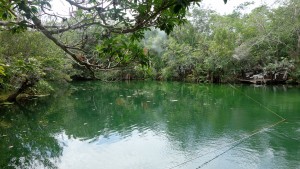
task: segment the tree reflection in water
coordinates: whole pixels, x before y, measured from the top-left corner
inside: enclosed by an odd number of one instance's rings
[[[70,159],[77,157],[87,158],[86,163],[94,161],[95,165],[99,163],[103,164],[106,169],[118,164],[131,164],[128,160],[136,159],[130,167],[137,168],[142,165],[146,165],[156,168],[167,168],[207,151],[218,149],[219,145],[227,144],[248,134],[252,131],[278,121],[277,117],[265,111],[261,107],[227,85],[207,85],[172,83],[142,82],[126,83],[115,83],[111,84],[95,82],[74,83],[70,89],[48,97],[30,101],[23,104],[0,108],[0,168],[63,168],[79,159]],[[299,144],[300,139],[297,135],[300,117],[293,112],[300,112],[300,108],[296,104],[298,89],[287,89],[283,90],[277,89],[275,94],[273,88],[256,88],[239,86],[239,90],[249,95],[268,107],[276,109],[278,113],[290,119],[290,123],[278,127],[271,132],[267,132],[247,141],[223,157],[220,162],[212,164],[216,167],[249,166],[254,168],[253,164],[261,164],[261,166],[280,166],[287,163],[291,169],[299,164]],[[195,168],[208,158],[204,158],[182,167],[187,168]],[[260,154],[265,154],[271,150],[282,152],[273,155],[270,159],[262,158]],[[144,160],[153,158],[153,162],[148,163]],[[121,156],[128,152],[131,156]],[[277,164],[270,164],[274,159]],[[280,106],[278,102],[284,100]],[[101,160],[106,159],[107,163]]]

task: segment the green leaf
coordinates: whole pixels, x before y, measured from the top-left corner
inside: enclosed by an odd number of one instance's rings
[[[173,11],[173,12],[177,14],[177,12],[178,14],[180,10],[181,10],[183,6],[178,4],[174,6]]]
[[[45,6],[49,7],[50,9],[51,7],[50,3],[46,1],[42,1],[41,4],[42,7]]]
[[[34,6],[31,6],[31,9],[32,13],[36,14],[37,12],[38,14],[38,8]]]
[[[1,75],[5,76],[4,67],[3,68],[0,64],[0,75]]]
[[[1,17],[3,20],[7,20],[8,18],[8,14],[5,12],[4,12]]]
[[[76,11],[76,16],[81,17],[83,16],[83,10],[79,9]]]

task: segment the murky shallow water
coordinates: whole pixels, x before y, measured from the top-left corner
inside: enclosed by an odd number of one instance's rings
[[[32,101],[22,106],[6,107],[0,109],[0,168],[26,168],[93,169],[97,168],[106,169],[168,169],[223,168],[237,169],[244,168],[300,168],[300,89],[296,87],[279,86],[269,87],[240,86],[220,85],[207,85],[175,83],[147,82],[113,83],[85,82],[73,84],[71,88],[53,96]],[[283,116],[286,120],[271,128],[266,128],[282,120],[279,116]],[[250,137],[248,136],[257,131],[259,132]]]

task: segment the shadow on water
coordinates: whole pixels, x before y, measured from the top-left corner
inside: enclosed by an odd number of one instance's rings
[[[300,143],[300,119],[298,103],[299,88],[268,87],[262,88],[247,86],[237,86],[238,91],[227,85],[209,85],[157,82],[106,83],[94,82],[86,82],[82,83],[74,83],[70,89],[49,97],[31,101],[20,106],[0,107],[0,168],[96,168],[100,165],[104,168],[169,168],[205,152],[217,149],[221,146],[232,142],[245,136],[254,130],[264,127],[278,121],[277,117],[245,96],[245,93],[252,98],[288,119],[284,124],[268,130],[247,140],[241,145],[207,165],[208,168],[218,168],[222,167],[239,168],[297,168],[300,164]],[[182,166],[180,168],[195,168],[211,158],[211,155]]]

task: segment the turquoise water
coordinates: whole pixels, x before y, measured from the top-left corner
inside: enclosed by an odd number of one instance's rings
[[[48,97],[32,100],[22,104],[0,108],[0,168],[26,168],[93,169],[97,168],[106,169],[161,169],[228,168],[232,169],[275,168],[300,168],[300,88],[284,86],[257,86],[189,84],[169,82],[125,82],[117,83],[83,82],[73,84],[68,88]]]

